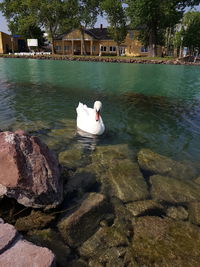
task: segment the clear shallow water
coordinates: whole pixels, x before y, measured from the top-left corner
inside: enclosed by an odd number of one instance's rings
[[[75,109],[80,101],[92,107],[95,100],[101,100],[103,104],[102,116],[106,127],[106,135],[99,139],[97,144],[128,144],[132,150],[137,151],[141,148],[146,147],[175,159],[200,161],[200,68],[193,66],[149,65],[79,62],[54,61],[23,59],[8,59],[0,58],[0,129],[6,130],[21,127],[39,136],[48,143],[54,142],[53,148],[59,152],[77,143],[84,145],[91,143],[95,145],[92,141],[78,138],[74,135],[76,131],[76,113]],[[69,142],[68,134],[72,136]]]

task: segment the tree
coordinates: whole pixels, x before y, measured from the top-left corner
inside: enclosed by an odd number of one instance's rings
[[[54,39],[57,35],[58,30],[60,25],[62,21],[65,16],[64,2],[60,0],[36,0],[32,1],[30,0],[29,5],[29,7],[34,15],[37,19],[37,23],[41,26],[39,27],[44,27],[50,38],[52,42],[52,53],[55,53],[54,40]],[[29,0],[25,0],[23,1],[27,1]]]
[[[84,30],[88,27],[93,27],[97,20],[97,17],[99,13],[99,6],[100,0],[77,0],[77,12],[76,19],[75,21],[77,25],[81,32],[82,40],[82,49],[84,56],[86,53],[85,45]]]
[[[157,56],[157,45],[162,45],[164,40],[164,34],[167,28],[173,26],[179,22],[183,15],[185,7],[195,5],[200,3],[200,1],[198,0],[177,1],[177,0],[166,1],[156,0],[127,0],[126,2],[128,5],[127,9],[127,13],[130,19],[131,25],[134,27],[140,27],[140,35],[139,37],[143,44],[148,46],[150,51],[150,56]]]
[[[188,12],[184,15],[183,19],[183,23],[182,21],[183,28],[182,32],[183,36],[183,44],[184,46],[189,48],[190,55],[191,54],[195,54],[195,52],[200,51],[200,12]]]
[[[69,0],[33,0],[35,1],[27,0],[3,0],[0,6],[0,10],[2,10],[3,14],[6,18],[8,22],[8,26],[12,33],[19,33],[24,34],[27,38],[27,33],[31,33],[30,34],[32,38],[33,34],[37,32],[34,30],[44,28],[47,33],[52,41],[52,53],[56,52],[55,51],[54,46],[54,39],[59,31],[59,30],[64,23],[63,21],[65,20],[65,26],[66,24],[70,25],[69,20],[70,22],[74,14],[72,11],[71,5],[73,1]],[[37,38],[37,35],[33,37]]]
[[[120,55],[119,48],[120,44],[123,42],[127,34],[126,19],[125,13],[124,9],[122,5],[122,1],[120,0],[104,0],[101,5],[101,9],[106,13],[108,22],[109,22],[109,26],[108,29],[110,34],[113,39],[117,44],[117,53],[118,57]]]

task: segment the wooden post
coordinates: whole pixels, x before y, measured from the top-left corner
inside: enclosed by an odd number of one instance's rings
[[[83,55],[83,40],[81,40],[81,55]]]
[[[91,40],[90,43],[90,55],[93,55],[93,40]]]
[[[62,53],[64,56],[64,40],[62,40]]]
[[[74,40],[72,40],[72,50],[71,48],[72,52],[71,50],[73,56],[74,54]]]

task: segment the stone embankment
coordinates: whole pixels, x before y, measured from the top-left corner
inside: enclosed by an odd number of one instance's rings
[[[57,55],[24,55],[2,54],[4,55],[0,55],[0,57],[9,58],[22,58],[31,59],[52,60],[56,60],[77,61],[82,61],[97,62],[118,63],[126,63],[147,64],[159,64],[180,65],[191,65],[200,66],[200,62],[199,60],[195,62],[182,59],[169,59],[171,60],[164,59],[148,59],[138,57],[134,58],[128,57],[108,57],[104,56],[100,57],[96,56],[77,56]]]

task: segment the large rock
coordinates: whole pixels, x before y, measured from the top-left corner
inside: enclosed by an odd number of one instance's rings
[[[139,266],[172,266],[176,267],[183,266],[189,266],[198,267],[200,260],[200,229],[197,227],[187,222],[180,221],[176,221],[168,218],[167,219],[163,219],[159,217],[153,217],[147,216],[138,218],[134,227],[134,236],[132,245],[133,249],[133,254],[136,259]]]
[[[0,196],[5,195],[9,197],[14,198],[21,204],[28,207],[41,208],[49,208],[57,206],[62,200],[62,186],[58,161],[53,153],[49,150],[47,146],[36,137],[27,135],[22,131],[18,131],[14,133],[10,132],[0,132],[0,139]]]
[[[11,266],[20,267],[34,266],[41,267],[51,267],[55,266],[55,257],[53,253],[47,248],[39,247],[23,239],[18,233],[12,225],[8,224],[0,223],[0,266],[4,266],[7,267]]]
[[[152,185],[151,190],[151,194],[153,199],[157,201],[163,201],[173,203],[175,204],[180,203],[186,203],[197,200],[200,200],[200,187],[198,184],[194,183],[191,181],[183,181],[172,178],[159,175],[155,175],[150,177],[150,181]]]
[[[104,195],[95,193],[90,193],[86,199],[84,200],[79,208],[71,214],[67,215],[59,222],[58,227],[61,234],[67,244],[73,247],[77,247],[90,237],[90,236],[96,232],[99,226],[100,221],[104,219],[111,211],[111,208]]]
[[[195,169],[187,164],[184,164],[173,160],[167,157],[158,154],[148,149],[144,149],[140,150],[137,156],[139,165],[142,170],[147,172],[151,174],[149,175],[155,174],[159,174],[164,176],[168,176],[180,179],[189,179],[193,178],[197,176],[197,173]]]

